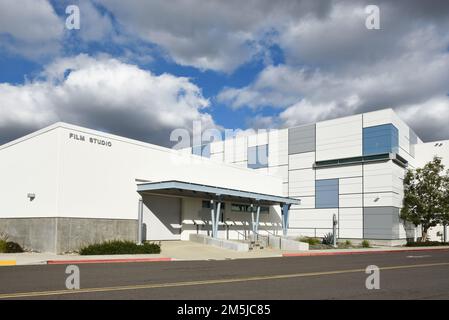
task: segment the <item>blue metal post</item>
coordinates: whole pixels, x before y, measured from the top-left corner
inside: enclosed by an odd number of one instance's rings
[[[288,225],[289,221],[289,211],[291,204],[283,204],[281,205],[282,211],[282,221],[283,235],[286,236],[287,236]]]

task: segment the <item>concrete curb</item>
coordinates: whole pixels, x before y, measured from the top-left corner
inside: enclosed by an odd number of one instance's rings
[[[127,263],[136,262],[134,263],[141,262],[162,262],[173,261],[173,259],[171,258],[130,258],[128,259],[99,259],[67,260],[47,260],[47,264],[50,265],[73,264],[90,264],[111,263]]]
[[[381,254],[392,253],[417,252],[440,251],[448,251],[449,248],[424,248],[422,249],[408,249],[400,250],[402,249],[390,250],[375,250],[353,251],[349,251],[327,252],[313,252],[291,253],[285,253],[281,255],[284,257],[297,257],[320,256],[325,256],[346,255],[369,254]]]

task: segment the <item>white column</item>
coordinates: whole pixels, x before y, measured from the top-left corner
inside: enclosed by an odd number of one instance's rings
[[[258,233],[259,226],[260,210],[260,206],[258,203],[257,208],[256,217],[255,232]]]

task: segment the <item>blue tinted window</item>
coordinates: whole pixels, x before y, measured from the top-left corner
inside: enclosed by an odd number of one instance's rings
[[[260,168],[264,168],[268,167],[268,145],[259,145],[261,146],[248,147],[248,168],[256,169]]]
[[[394,125],[390,124],[386,124],[377,126],[369,127],[363,129],[363,156],[369,155],[387,153],[398,153],[399,138],[398,129]]]
[[[198,155],[204,157],[210,158],[210,144],[204,144],[206,145],[197,146],[193,146],[192,149],[192,154]]]
[[[339,208],[339,179],[327,179],[325,180],[316,180],[316,186],[315,184],[316,194],[316,208]]]

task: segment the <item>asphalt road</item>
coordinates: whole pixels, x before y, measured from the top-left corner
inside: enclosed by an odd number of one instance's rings
[[[227,300],[254,299],[438,299],[449,299],[449,250],[436,251],[336,256],[294,257],[215,261],[188,261],[110,264],[80,264],[80,290],[66,290],[65,283],[67,277],[65,265],[19,266],[0,268],[0,299],[180,299],[223,299]],[[364,271],[368,265],[377,265],[380,269],[380,290],[367,290],[365,284],[368,275]]]

